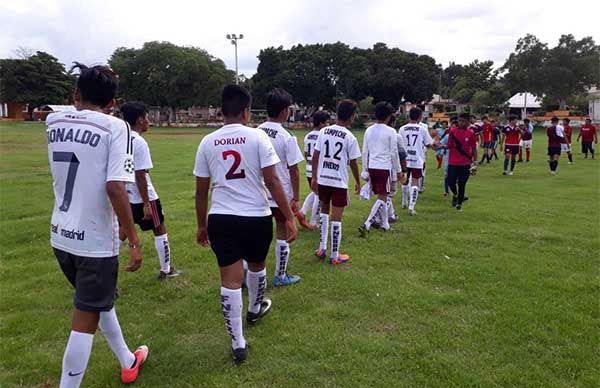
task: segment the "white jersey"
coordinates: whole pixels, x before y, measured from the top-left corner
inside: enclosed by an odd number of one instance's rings
[[[275,150],[280,161],[276,167],[277,173],[280,179],[288,201],[293,200],[293,190],[290,176],[288,168],[297,164],[304,160],[304,159],[297,142],[296,137],[292,136],[281,124],[267,121],[259,126],[258,128],[264,131],[269,138]],[[278,207],[269,192],[268,200],[271,207]]]
[[[250,217],[259,217],[271,215],[267,194],[267,190],[264,184],[262,169],[279,163],[279,159],[267,135],[262,131],[239,124],[228,124],[203,138],[197,150],[194,172],[195,177],[210,178],[212,183],[211,207],[208,214],[217,214],[234,215]]]
[[[148,145],[145,139],[140,134],[135,131],[131,131],[131,137],[134,163],[135,167],[135,171],[149,170],[153,168],[153,165]],[[127,190],[130,203],[135,204],[143,203],[143,200],[136,183],[127,183]],[[153,186],[149,173],[145,173],[147,184],[148,197],[150,201],[158,200],[158,196]]]
[[[321,185],[347,189],[349,180],[347,167],[350,161],[360,158],[361,154],[359,145],[357,139],[349,130],[342,126],[336,125],[331,125],[320,130],[318,138],[315,146],[315,150],[319,151],[318,172],[317,182]]]
[[[398,133],[405,141],[405,148],[407,155],[406,159],[408,168],[413,168],[422,169],[425,161],[425,151],[426,147],[431,145],[433,142],[428,130],[421,123],[413,124],[410,123],[403,126],[399,129]]]
[[[367,128],[364,135],[363,144],[363,152],[362,157],[364,170],[370,169],[374,169],[400,171],[400,166],[397,141],[397,134],[394,129],[384,124],[374,124]]]
[[[306,175],[308,178],[312,178],[312,156],[314,152],[315,145],[319,135],[319,130],[314,129],[304,137],[304,151],[306,158]]]
[[[134,164],[131,151],[130,132],[128,125],[124,121],[112,116],[89,110],[51,113],[46,119],[47,129],[48,152],[55,199],[51,223],[51,245],[55,248],[80,256],[91,257],[112,257],[118,255],[120,243],[118,221],[106,191],[106,183],[111,181],[134,182]]]

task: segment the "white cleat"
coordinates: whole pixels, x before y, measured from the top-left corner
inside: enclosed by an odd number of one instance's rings
[[[417,212],[413,209],[409,209],[408,212],[409,215],[412,216],[416,216],[417,214]]]

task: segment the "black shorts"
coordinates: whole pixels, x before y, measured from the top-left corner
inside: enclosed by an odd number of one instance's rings
[[[159,227],[164,221],[164,216],[161,204],[160,199],[154,201],[150,201],[151,208],[152,212],[152,217],[149,219],[144,219],[143,204],[144,203],[130,204],[133,216],[134,223],[139,225],[142,231],[153,230]]]
[[[483,148],[487,149],[491,149],[494,148],[495,145],[494,142],[484,142],[483,147]]]
[[[265,261],[268,254],[269,249],[273,236],[273,227],[272,216],[258,217],[247,217],[231,215],[211,214],[208,217],[208,234],[212,250],[215,254],[220,267],[228,266],[242,259],[254,263],[260,263]]]
[[[116,298],[118,273],[118,256],[102,258],[82,257],[54,248],[54,253],[65,276],[75,289],[74,306],[78,309],[84,311],[93,312],[108,311],[112,309]]]
[[[516,155],[518,154],[520,150],[520,146],[518,145],[505,145],[505,154]]]
[[[558,147],[548,147],[547,151],[547,155],[549,156],[556,155],[561,155],[561,148],[560,146]]]
[[[584,141],[581,143],[582,147],[582,153],[586,153],[590,152],[590,153],[594,151],[593,146],[593,142],[589,141]]]

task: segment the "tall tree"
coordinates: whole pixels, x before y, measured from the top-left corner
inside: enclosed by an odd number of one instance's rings
[[[525,91],[540,95],[543,93],[545,80],[543,74],[543,68],[548,56],[548,49],[547,44],[540,42],[537,37],[531,34],[527,34],[526,36],[518,40],[515,50],[506,61],[501,70],[506,72],[504,78],[507,86],[512,94]]]
[[[497,80],[497,75],[493,68],[493,61],[485,61],[481,62],[476,60],[463,67],[463,73],[457,77],[456,82],[450,94],[452,98],[461,103],[471,104],[473,98],[478,91],[487,91]],[[479,98],[481,101],[481,93]]]

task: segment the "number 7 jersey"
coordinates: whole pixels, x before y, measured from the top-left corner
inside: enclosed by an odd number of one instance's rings
[[[348,165],[350,161],[361,157],[361,151],[357,139],[347,128],[337,125],[332,125],[321,129],[315,145],[315,150],[319,151],[318,172],[317,181],[319,185],[347,189],[349,180],[348,171]]]
[[[73,112],[61,112],[50,114],[46,119],[47,129],[48,154],[52,176],[55,200],[51,223],[51,245],[55,248],[80,256],[91,257],[110,257],[118,255],[120,242],[118,237],[119,227],[117,219],[106,191],[106,184],[110,181],[135,182],[130,132],[129,128],[125,122],[112,116],[88,110]]]
[[[262,130],[248,127],[238,124],[229,124],[204,137],[199,145],[196,156],[194,175],[201,178],[210,178],[212,187],[210,214],[219,214],[252,217],[261,217],[271,215],[267,194],[267,190],[264,184],[262,169],[276,164],[280,162],[275,150],[268,137]]]

